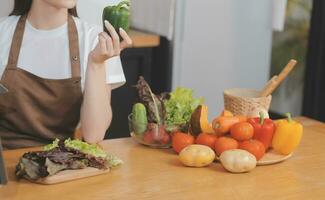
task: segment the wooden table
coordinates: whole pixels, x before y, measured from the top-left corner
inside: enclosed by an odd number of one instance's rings
[[[4,153],[10,180],[8,185],[0,188],[0,200],[47,199],[61,200],[66,199],[87,199],[91,200],[98,199],[184,199],[230,199],[234,200],[249,199],[325,199],[325,124],[301,117],[297,119],[304,124],[304,136],[301,144],[291,159],[279,164],[267,166],[260,166],[248,173],[240,174],[232,174],[225,171],[219,163],[215,163],[206,168],[193,168],[183,167],[178,160],[176,155],[170,150],[150,149],[137,144],[130,139],[119,139],[103,141],[102,145],[106,150],[117,155],[125,161],[124,165],[108,174],[61,184],[47,186],[30,183],[24,180],[16,181],[14,177],[14,168],[19,158],[25,150],[8,151]]]
[[[133,30],[130,30],[129,34],[133,42],[132,48],[138,48],[151,47],[155,47],[159,46],[160,42],[160,36],[155,34],[147,33],[142,31],[131,29]]]

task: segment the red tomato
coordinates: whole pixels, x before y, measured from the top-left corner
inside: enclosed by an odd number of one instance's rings
[[[170,141],[170,137],[168,133],[164,133],[164,134],[161,141],[162,144],[168,144]]]
[[[142,140],[147,144],[153,144],[154,142],[154,133],[151,131],[147,131],[144,135]]]
[[[248,140],[252,138],[254,134],[254,128],[250,123],[246,122],[240,122],[238,123],[237,123],[231,127],[231,136],[235,139],[239,141],[241,141]]]
[[[217,138],[215,135],[213,135],[205,133],[200,133],[202,134],[199,134],[195,141],[196,144],[200,144],[203,145],[208,146],[213,149],[214,149]]]
[[[265,153],[265,148],[262,142],[261,142],[257,140],[254,139],[250,140],[244,141],[239,144],[239,149],[242,149],[247,151],[254,155],[256,158],[256,160],[260,160],[263,156]]]
[[[238,143],[235,139],[228,137],[221,137],[219,138],[218,138],[215,144],[215,148],[214,148],[216,153],[218,156],[223,152],[227,150],[233,149],[237,149],[238,147]]]
[[[175,152],[179,153],[182,149],[192,144],[194,144],[194,137],[191,135],[186,133],[178,132],[174,134],[172,138],[172,146]]]

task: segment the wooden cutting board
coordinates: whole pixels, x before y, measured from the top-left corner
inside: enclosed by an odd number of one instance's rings
[[[267,151],[261,159],[257,161],[257,166],[268,165],[270,165],[282,162],[292,157],[292,153],[288,155],[282,155],[277,153],[272,149],[268,151]],[[217,155],[215,159],[217,161],[219,161],[219,157]]]
[[[43,178],[36,181],[34,182],[36,183],[48,185],[66,182],[74,180],[88,177],[95,176],[108,173],[110,170],[111,169],[101,170],[96,168],[88,167],[87,168],[74,170],[65,170],[61,171],[54,175]]]

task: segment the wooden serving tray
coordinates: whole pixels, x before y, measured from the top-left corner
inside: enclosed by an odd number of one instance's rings
[[[61,171],[54,175],[43,178],[36,181],[35,182],[35,183],[47,185],[55,184],[59,183],[66,182],[74,180],[88,177],[95,176],[108,173],[110,170],[109,168],[105,170],[103,170],[91,167],[88,167],[83,169],[69,170],[65,170]]]
[[[258,160],[256,165],[259,166],[266,165],[270,165],[285,161],[291,157],[292,157],[292,153],[288,155],[282,155],[278,153],[276,153],[273,149],[269,149],[260,160]],[[217,156],[216,155],[215,161],[219,161],[219,157]]]
[[[272,149],[270,150],[264,154],[264,155],[261,159],[257,161],[257,165],[269,165],[278,163],[284,161],[288,159],[292,156],[292,153],[288,155],[282,155],[278,153],[277,153]]]

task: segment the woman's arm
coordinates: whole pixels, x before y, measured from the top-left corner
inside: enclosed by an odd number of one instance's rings
[[[124,30],[120,28],[120,34],[124,40],[120,43],[118,35],[112,25],[105,21],[105,27],[109,30],[111,37],[105,32],[100,33],[98,39],[98,43],[93,51],[89,54],[88,61],[84,91],[84,97],[81,109],[81,130],[83,138],[86,142],[92,143],[96,143],[104,139],[105,133],[109,126],[112,118],[111,99],[111,88],[109,84],[106,84],[106,60],[112,57],[119,55],[121,50],[132,44],[132,41]]]

